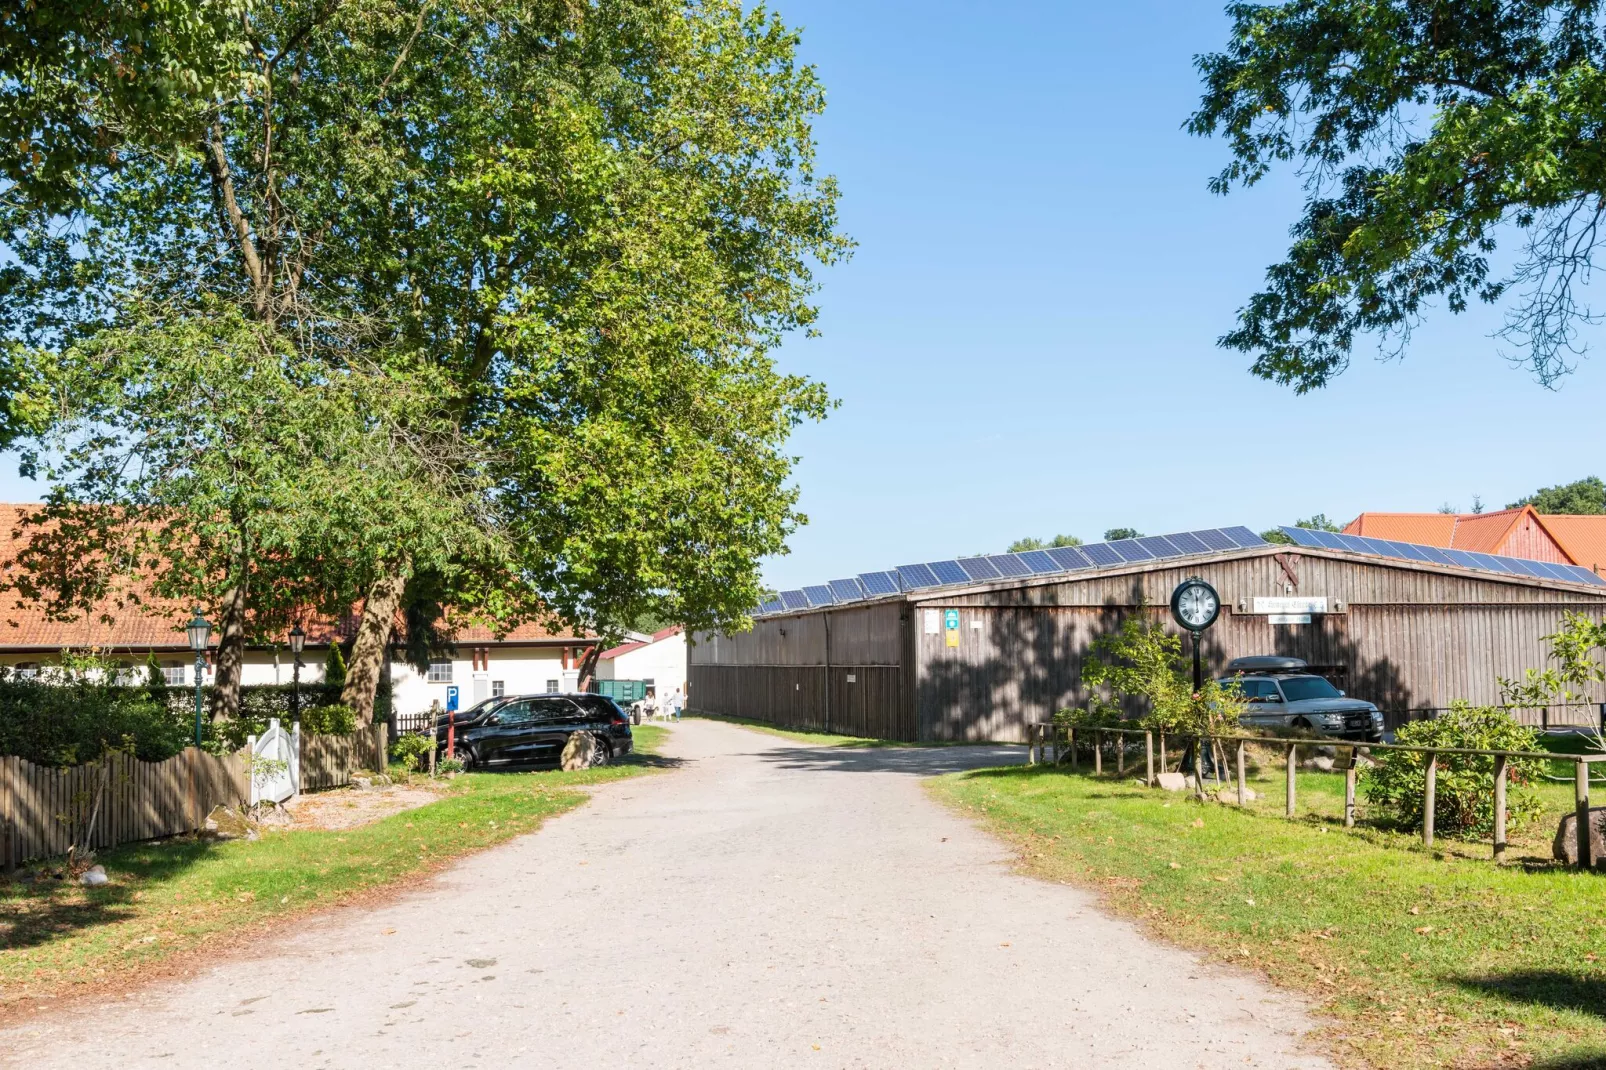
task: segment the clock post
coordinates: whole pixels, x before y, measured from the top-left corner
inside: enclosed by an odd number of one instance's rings
[[[1173,617],[1180,626],[1192,634],[1193,646],[1193,690],[1196,697],[1202,690],[1203,680],[1201,646],[1203,632],[1215,623],[1220,611],[1220,597],[1210,584],[1198,577],[1190,577],[1177,586],[1171,597],[1170,604]],[[1193,770],[1200,792],[1203,791],[1203,761],[1192,761]],[[1196,741],[1189,750],[1204,758],[1204,748]]]

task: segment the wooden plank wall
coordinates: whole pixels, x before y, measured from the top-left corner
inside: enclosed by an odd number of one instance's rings
[[[89,825],[97,789],[104,783],[105,791],[89,842],[92,849],[105,849],[124,843],[196,831],[216,805],[242,806],[247,797],[246,766],[243,753],[215,756],[191,747],[164,762],[150,763],[117,753],[100,762],[65,768],[39,766],[17,757],[0,757],[0,864],[10,867],[32,859],[64,855]]]
[[[325,790],[348,785],[355,773],[363,771],[383,772],[386,767],[387,751],[387,724],[377,724],[352,734],[340,736],[303,735],[301,745],[301,786],[303,791]]]

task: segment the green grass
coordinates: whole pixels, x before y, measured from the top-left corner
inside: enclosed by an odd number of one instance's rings
[[[663,764],[652,756],[666,731],[658,726],[635,727],[636,753],[615,765],[586,771],[470,774],[454,778],[440,800],[351,830],[271,832],[258,841],[207,842],[191,836],[135,845],[100,855],[112,883],[93,890],[49,878],[50,864],[33,868],[45,880],[0,882],[0,1008],[31,997],[81,990],[102,980],[121,981],[162,968],[171,959],[243,930],[262,930],[308,910],[330,906],[430,873],[457,858],[538,828],[546,818],[581,805],[588,797],[584,787],[641,774]],[[428,933],[401,933],[397,939],[429,939]]]
[[[1544,789],[1545,818],[1515,837],[1507,864],[1493,865],[1487,845],[1442,840],[1431,854],[1408,832],[1375,827],[1341,828],[1342,775],[1299,773],[1297,819],[1285,820],[1281,768],[1271,767],[1252,784],[1264,797],[1244,811],[1142,787],[1136,781],[1078,775],[1039,766],[976,771],[933,780],[932,791],[1018,846],[1023,867],[1041,877],[1098,888],[1114,911],[1142,920],[1156,934],[1309,994],[1333,1023],[1316,1037],[1343,1065],[1383,1067],[1606,1066],[1606,877],[1561,869],[1549,860],[1549,840],[1560,813],[1571,807],[1570,789]]]

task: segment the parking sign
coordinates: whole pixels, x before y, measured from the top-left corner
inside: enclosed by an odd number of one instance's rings
[[[457,711],[459,708],[459,688],[455,685],[449,685],[447,688],[447,697],[446,708],[448,712]]]

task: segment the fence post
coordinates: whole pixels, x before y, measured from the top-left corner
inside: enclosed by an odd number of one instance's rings
[[[1067,746],[1069,753],[1070,763],[1070,767],[1073,772],[1077,771],[1078,767],[1077,751],[1075,741],[1073,726],[1067,725]]]
[[[1238,801],[1240,807],[1247,805],[1246,777],[1246,743],[1239,739],[1236,743],[1236,778]]]
[[[1094,769],[1095,775],[1102,775],[1102,743],[1104,734],[1102,729],[1095,729],[1093,754],[1094,752]]]
[[[1169,771],[1168,763],[1167,750],[1166,734],[1163,728],[1159,731],[1159,750],[1160,772],[1164,773]]]
[[[1052,759],[1051,764],[1056,767],[1060,764],[1061,753],[1059,729],[1057,725],[1051,724],[1046,727],[1052,744]]]
[[[1286,749],[1286,794],[1285,817],[1292,818],[1296,815],[1296,761],[1297,745],[1289,745]]]
[[[1355,822],[1355,809],[1357,770],[1359,757],[1358,748],[1351,747],[1350,759],[1345,772],[1344,827],[1353,829]]]
[[[1040,726],[1036,724],[1031,724],[1028,730],[1028,766],[1035,766],[1037,763],[1036,753],[1040,734]]]
[[[1436,801],[1437,751],[1429,754],[1426,768],[1425,783],[1423,841],[1425,847],[1431,848],[1434,841],[1434,828]]]
[[[1146,759],[1146,782],[1147,786],[1153,786],[1155,782],[1154,759],[1154,736],[1152,730],[1145,730]]]
[[[1507,756],[1500,755],[1495,758],[1494,785],[1494,831],[1493,854],[1494,860],[1498,862],[1503,860],[1507,847]]]
[[[1118,776],[1124,776],[1124,765],[1125,743],[1126,736],[1124,730],[1116,730],[1114,733],[1117,746],[1117,770]]]
[[[1578,867],[1586,871],[1592,868],[1590,829],[1589,764],[1580,760],[1575,763],[1576,832],[1578,861]]]

